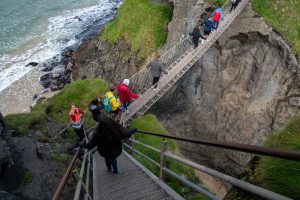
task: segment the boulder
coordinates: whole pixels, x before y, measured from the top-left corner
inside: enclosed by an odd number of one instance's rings
[[[33,66],[34,67],[38,65],[40,63],[35,62],[31,62],[25,65],[25,67],[28,67]]]
[[[36,149],[38,158],[40,158],[42,160],[50,161],[51,157],[51,148],[49,144],[47,143],[43,143],[37,142],[36,145]]]

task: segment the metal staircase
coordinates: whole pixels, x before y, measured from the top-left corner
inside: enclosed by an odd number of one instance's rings
[[[198,48],[193,49],[192,44],[189,39],[189,37],[187,37],[180,42],[161,56],[160,61],[164,66],[168,73],[167,75],[162,75],[157,85],[156,91],[152,89],[152,79],[149,68],[145,68],[140,71],[134,75],[130,79],[130,89],[134,92],[140,94],[140,97],[131,104],[128,108],[128,112],[122,114],[121,123],[125,126],[133,119],[137,117],[146,113],[150,109],[152,105],[160,99],[182,76],[194,65],[215,42],[222,34],[231,24],[240,13],[247,4],[249,0],[242,0],[236,9],[229,13],[229,7],[225,8],[224,21],[221,21],[218,30],[211,33],[208,38],[204,42],[204,44],[199,44]]]

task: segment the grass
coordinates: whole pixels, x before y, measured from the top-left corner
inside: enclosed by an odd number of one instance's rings
[[[67,159],[68,159],[66,154],[58,154],[52,153],[51,156],[51,160],[58,163],[66,163]]]
[[[24,171],[26,172],[22,175],[20,183],[21,186],[24,186],[28,184],[32,181],[33,177],[33,175],[31,171],[30,170],[26,170],[28,171]]]
[[[112,45],[124,38],[128,44],[129,43],[131,47],[134,52],[138,52],[139,56],[143,57],[147,57],[159,49],[166,39],[167,35],[167,24],[171,19],[172,15],[172,11],[167,5],[155,2],[151,0],[125,0],[122,5],[119,9],[117,13],[116,18],[110,23],[106,25],[103,31],[99,37],[100,40],[104,40],[108,41]]]
[[[98,97],[104,94],[108,91],[108,84],[104,80],[98,79],[86,79],[84,80],[80,80],[73,82],[65,87],[59,94],[53,97],[48,101],[47,106],[47,113],[54,119],[64,124],[69,124],[70,122],[69,116],[70,106],[73,102],[79,109],[86,110],[90,102],[93,98]],[[89,127],[95,124],[91,116],[91,112],[86,112],[83,119],[84,121],[85,127]]]
[[[8,129],[12,129],[16,131],[16,135],[18,136],[25,135],[29,133],[30,128],[35,127],[43,132],[47,132],[46,126],[47,122],[47,116],[45,113],[45,109],[38,103],[30,113],[12,114],[5,116],[4,121]]]
[[[263,157],[260,162],[258,167],[256,170],[257,175],[256,176],[260,177],[258,182],[263,182],[263,186],[268,189],[275,192],[289,197],[295,199],[300,199],[300,162],[286,160],[268,157]],[[273,147],[300,150],[300,115],[289,122],[283,129],[278,131],[268,138],[265,144],[266,146]]]
[[[150,113],[146,115],[138,118],[134,120],[131,126],[140,130],[159,133],[167,133],[166,129],[159,123],[156,117]],[[195,183],[199,183],[200,182],[198,178],[195,174],[193,168],[185,166],[178,162],[173,160],[167,159],[166,167]],[[190,189],[181,184],[181,182],[166,174],[165,180],[167,184],[173,188],[177,192],[189,200],[190,197]],[[156,148],[160,149],[161,138],[153,136],[143,134],[135,133],[135,138],[141,142],[147,144]],[[139,145],[136,145],[135,148],[146,155],[158,162],[160,158],[158,153],[154,152]],[[141,157],[137,156],[137,158],[140,162],[157,176],[159,176],[159,172],[158,168],[148,161]],[[176,154],[179,154],[178,149],[177,143],[173,140],[166,139],[167,143],[167,150]],[[200,200],[204,198],[201,194],[191,197],[191,199],[197,200],[196,199]]]
[[[10,129],[16,130],[16,135],[25,135],[29,133],[30,129],[36,129],[41,130],[44,134],[38,138],[38,141],[43,142],[47,141],[46,134],[48,130],[47,122],[49,117],[53,119],[66,125],[70,124],[70,121],[68,113],[70,109],[70,105],[74,102],[77,106],[85,111],[89,103],[94,97],[98,97],[104,94],[108,89],[108,85],[105,81],[98,79],[87,79],[73,82],[65,87],[59,94],[45,101],[41,101],[34,107],[30,113],[23,113],[19,114],[7,115],[4,119],[6,126]],[[86,112],[84,119],[85,127],[89,127],[95,124],[91,116],[91,112]],[[70,128],[72,138],[77,136],[74,132],[72,128]]]
[[[278,31],[279,31],[292,47],[294,53],[299,54],[300,52],[300,0],[252,0],[252,6],[255,12],[261,16],[273,27]]]

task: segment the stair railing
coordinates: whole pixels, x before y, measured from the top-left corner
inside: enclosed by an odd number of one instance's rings
[[[170,169],[167,168],[166,163],[167,158],[177,161],[186,166],[188,166],[205,173],[211,176],[228,183],[236,187],[266,199],[275,200],[292,200],[289,198],[281,195],[236,178],[217,171],[215,170],[193,162],[167,151],[167,143],[166,138],[181,141],[226,149],[235,150],[235,151],[244,152],[261,155],[265,155],[278,158],[300,161],[300,151],[276,148],[264,147],[253,145],[240,144],[225,142],[221,142],[178,136],[174,136],[166,134],[161,134],[138,130],[137,133],[149,135],[162,138],[161,143],[161,148],[159,149],[141,142],[133,137],[130,140],[130,145],[124,143],[124,145],[133,157],[137,158],[138,156],[148,161],[159,169],[159,178],[163,181],[165,181],[165,172],[184,184],[203,195],[209,199],[215,200],[219,198],[210,192],[204,189],[204,187],[188,180]],[[140,146],[144,148],[152,151],[159,155],[159,161],[152,158],[137,150],[136,146]]]

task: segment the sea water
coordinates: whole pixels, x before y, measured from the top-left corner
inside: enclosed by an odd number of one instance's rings
[[[35,62],[40,63],[60,55],[63,50],[68,47],[76,47],[85,38],[97,33],[99,27],[112,19],[117,9],[121,5],[122,0],[30,0],[1,0],[0,3],[0,92],[19,79],[34,68],[33,66],[25,67],[29,62]]]

